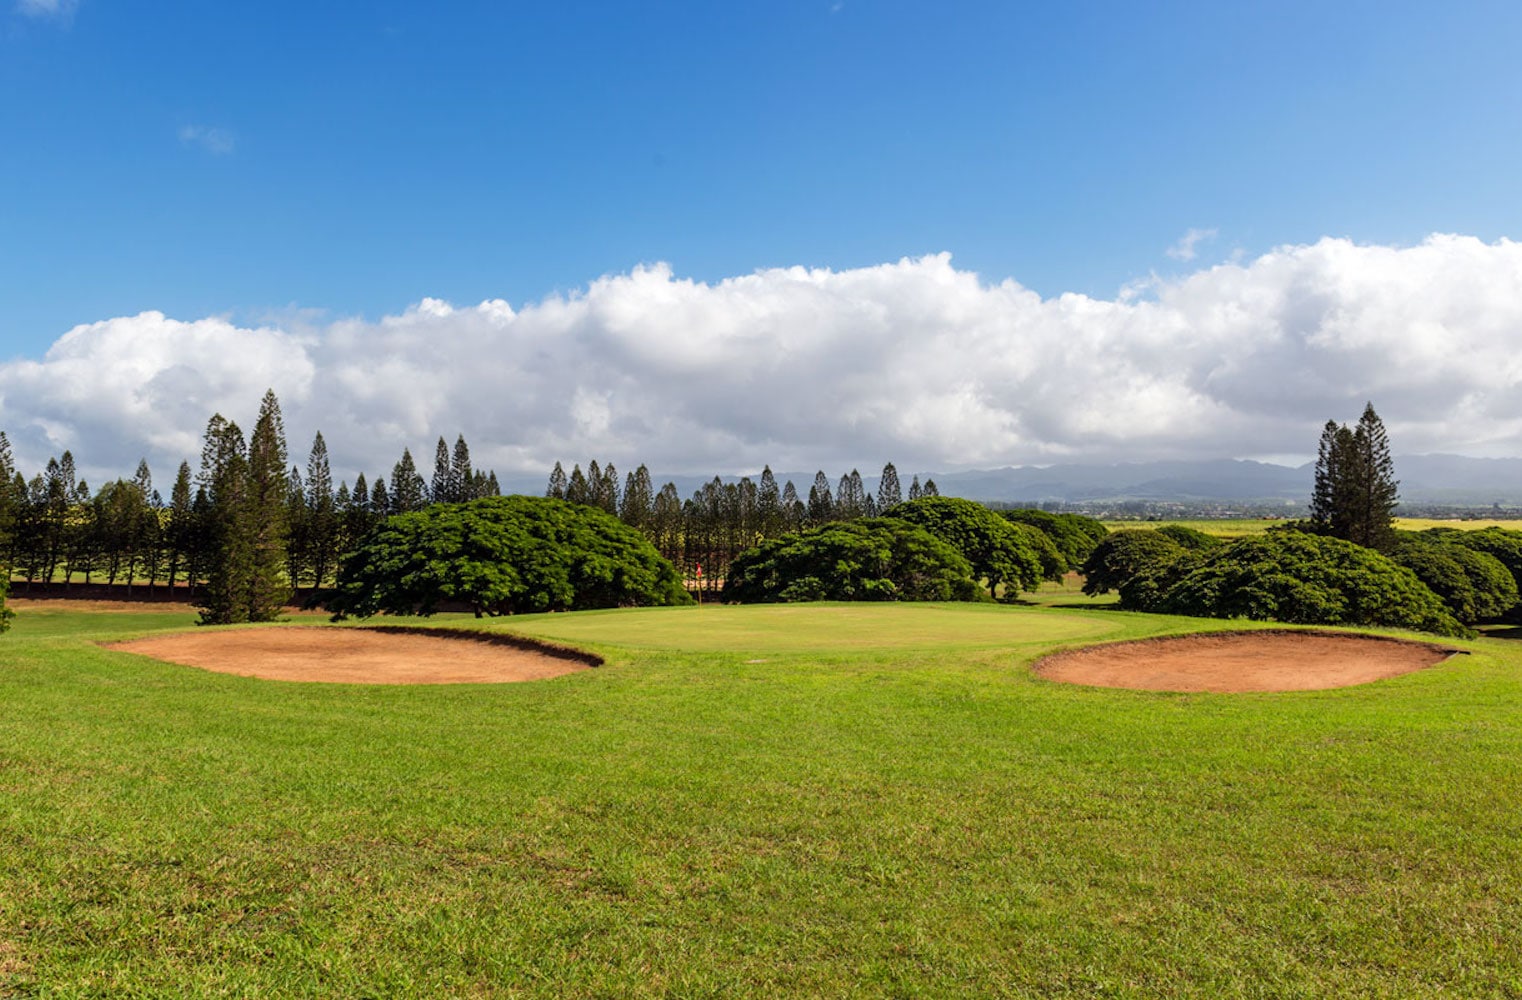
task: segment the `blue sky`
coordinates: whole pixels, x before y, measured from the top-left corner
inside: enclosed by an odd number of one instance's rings
[[[377,323],[431,298],[466,305],[501,298],[514,308],[583,295],[596,279],[664,262],[675,277],[707,284],[794,265],[849,273],[945,252],[987,286],[1009,279],[1049,300],[1069,291],[1109,302],[1128,285],[1184,281],[1210,267],[1336,237],[1360,246],[1413,248],[1433,233],[1463,234],[1489,245],[1519,234],[1522,6],[1514,3],[919,3],[855,0],[761,3],[109,3],[102,0],[4,0],[0,37],[0,360],[37,360],[71,327],[156,311],[183,323],[221,316],[240,330],[269,324],[295,336],[353,316]],[[966,456],[968,462],[1052,459],[1060,447]],[[1265,440],[1252,453],[1289,451]],[[754,443],[781,438],[762,427]]]

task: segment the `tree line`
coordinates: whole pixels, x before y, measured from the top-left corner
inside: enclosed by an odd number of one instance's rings
[[[730,563],[743,552],[768,539],[822,525],[873,517],[905,501],[906,495],[893,462],[885,464],[875,494],[867,492],[861,474],[855,468],[841,476],[834,488],[823,470],[817,472],[805,498],[790,479],[780,486],[768,464],[754,481],[748,476],[727,483],[717,475],[684,500],[672,481],[655,490],[648,468],[643,464],[621,479],[613,462],[602,465],[592,459],[584,472],[578,463],[568,475],[559,461],[549,475],[545,496],[603,509],[646,535],[661,554],[679,568],[685,577],[706,594],[720,591]],[[940,495],[932,478],[921,484],[916,474],[908,487],[907,500]]]
[[[130,479],[117,479],[94,490],[77,473],[74,455],[66,450],[29,479],[15,468],[9,439],[0,431],[0,558],[23,589],[35,583],[124,583],[128,589],[186,586],[208,623],[268,620],[276,615],[297,588],[320,589],[333,581],[341,554],[354,547],[384,518],[430,506],[501,494],[495,472],[474,469],[463,434],[451,447],[440,437],[431,478],[425,479],[407,448],[388,475],[333,482],[326,444],[320,431],[314,437],[304,470],[288,463],[286,436],[278,401],[272,390],[264,395],[252,433],[246,438],[237,423],[214,413],[205,431],[198,472],[182,461],[165,501],[144,459]]]

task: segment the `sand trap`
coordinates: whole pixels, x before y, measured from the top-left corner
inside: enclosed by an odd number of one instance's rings
[[[275,626],[228,630],[201,630],[105,644],[105,648],[141,654],[165,661],[225,673],[276,680],[374,684],[500,683],[545,679],[601,665],[600,657],[504,635],[402,627],[332,628],[305,626]]]
[[[1083,685],[1177,692],[1232,692],[1317,690],[1355,685],[1393,677],[1429,667],[1461,651],[1429,643],[1344,633],[1288,631],[1248,631],[1216,633],[1105,644],[1050,656],[1035,663],[1034,672],[1049,680]]]

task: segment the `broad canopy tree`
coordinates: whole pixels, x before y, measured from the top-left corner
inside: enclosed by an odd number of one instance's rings
[[[431,614],[448,604],[466,605],[478,616],[615,607],[684,604],[690,600],[674,567],[641,534],[600,509],[551,498],[513,496],[483,498],[460,504],[441,504],[386,519],[344,560],[329,608],[337,618],[378,614]]]

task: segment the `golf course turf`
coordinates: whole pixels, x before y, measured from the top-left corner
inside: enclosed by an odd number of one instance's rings
[[[19,615],[0,655],[0,995],[1053,996],[1518,996],[1522,987],[1522,650],[1502,639],[1454,643],[1471,654],[1371,685],[1301,693],[1167,694],[1054,684],[1031,673],[1032,662],[1060,648],[1240,626],[1090,608],[858,605],[670,608],[477,620],[442,615],[430,625],[509,632],[587,649],[608,665],[533,683],[405,686],[287,683],[205,672],[95,645],[190,626],[190,611],[96,612],[16,604]]]

